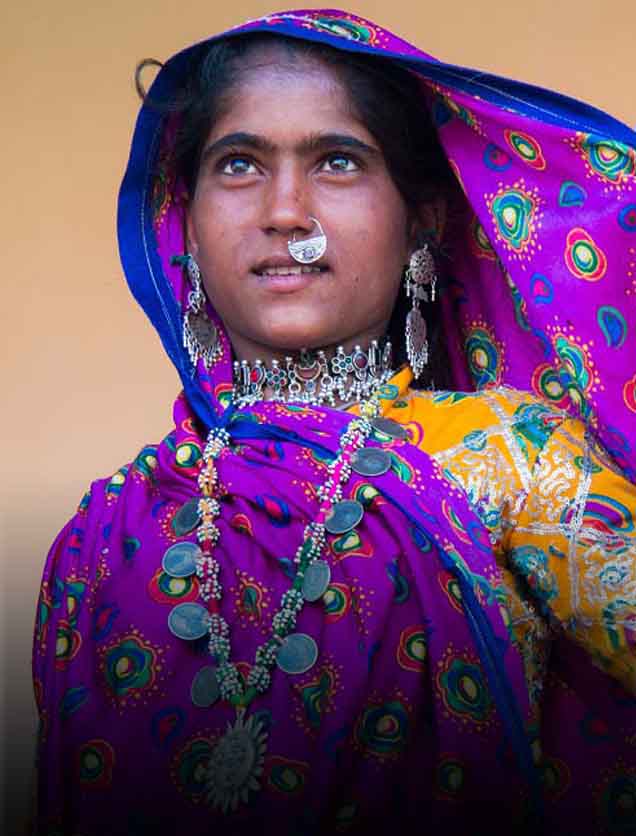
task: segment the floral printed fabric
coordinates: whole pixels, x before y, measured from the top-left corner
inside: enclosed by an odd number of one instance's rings
[[[129,285],[155,326],[184,383],[169,436],[108,479],[96,482],[54,544],[45,567],[34,648],[34,681],[40,715],[39,834],[225,833],[325,834],[399,828],[404,832],[523,833],[627,834],[636,829],[633,591],[636,333],[633,328],[636,170],[633,132],[604,115],[556,95],[440,63],[370,22],[342,12],[313,10],[272,15],[233,31],[269,31],[381,55],[408,65],[422,76],[422,94],[462,190],[452,196],[444,234],[441,303],[457,391],[432,394],[411,393],[405,371],[381,391],[385,412],[408,429],[408,441],[374,434],[369,443],[390,453],[392,469],[378,478],[352,477],[344,493],[366,509],[359,527],[330,539],[325,554],[332,576],[325,596],[303,610],[298,627],[320,647],[316,665],[297,677],[275,671],[271,688],[250,710],[268,734],[259,786],[226,815],[208,802],[211,753],[235,713],[223,702],[203,710],[190,699],[194,677],[211,662],[204,643],[178,640],[166,624],[173,604],[199,600],[198,577],[172,578],[162,570],[162,555],[178,540],[171,522],[183,504],[195,496],[206,430],[221,423],[233,440],[217,465],[226,493],[219,522],[224,614],[231,626],[233,655],[244,677],[295,572],[292,557],[318,507],[316,490],[352,416],[332,410],[259,403],[239,412],[229,406],[231,349],[213,310],[223,349],[212,369],[193,368],[180,340],[188,287],[172,256],[183,252],[183,191],[171,165],[176,121],[158,108],[142,107],[120,201],[120,248]],[[154,101],[172,101],[193,55],[188,49],[167,62],[150,91]]]
[[[175,603],[198,598],[197,578],[178,581],[161,571],[161,554],[176,539],[169,521],[196,488],[194,477],[201,448],[182,400],[177,401],[178,429],[157,448],[146,447],[129,467],[96,484],[53,548],[46,568],[35,649],[35,678],[41,713],[41,831],[89,834],[143,831],[205,833],[217,815],[224,833],[253,830],[255,817],[265,817],[279,833],[358,832],[372,820],[398,823],[418,833],[422,815],[456,828],[473,807],[508,797],[505,808],[520,828],[528,825],[528,783],[511,756],[500,759],[506,733],[492,687],[467,626],[460,578],[468,579],[494,630],[544,785],[548,822],[572,821],[572,809],[593,817],[595,832],[608,833],[619,815],[617,795],[631,780],[632,754],[616,741],[636,731],[632,698],[562,640],[569,632],[619,679],[635,659],[628,629],[618,634],[601,617],[607,605],[625,617],[624,590],[617,581],[602,583],[636,554],[635,535],[617,534],[629,520],[604,519],[611,546],[593,553],[597,584],[605,588],[603,603],[580,614],[594,625],[574,618],[576,591],[566,571],[581,560],[589,541],[606,542],[597,524],[603,491],[623,507],[634,506],[634,489],[581,438],[582,425],[527,395],[503,389],[477,394],[410,392],[405,371],[387,387],[384,412],[408,428],[410,442],[383,440],[393,459],[391,478],[410,488],[412,508],[425,525],[415,528],[385,499],[387,477],[353,479],[346,492],[366,505],[364,522],[350,535],[330,537],[331,584],[323,599],[304,613],[299,628],[320,642],[318,663],[303,676],[275,673],[272,689],[253,708],[270,730],[262,791],[228,818],[206,804],[205,764],[232,714],[223,704],[205,710],[192,705],[189,688],[197,671],[210,662],[203,645],[176,640],[167,627],[167,614]],[[245,673],[288,580],[289,557],[302,529],[299,521],[317,510],[314,487],[326,466],[315,453],[259,444],[236,450],[223,461],[222,480],[240,487],[223,507],[221,544],[225,614],[232,627],[233,647]],[[576,496],[585,508],[570,553],[553,536],[553,520],[566,516]],[[575,480],[587,455],[595,481],[583,498]],[[298,484],[292,459],[305,461],[308,477]],[[610,534],[624,539],[617,561]],[[558,530],[559,538],[572,534],[567,518]],[[581,807],[581,794],[590,789],[587,806]],[[313,417],[300,410],[298,425]],[[555,467],[571,479],[554,478]]]

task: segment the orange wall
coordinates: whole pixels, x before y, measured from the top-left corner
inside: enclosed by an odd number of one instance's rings
[[[178,384],[154,333],[132,301],[121,274],[116,248],[115,203],[137,105],[131,79],[134,65],[140,57],[165,58],[183,46],[244,19],[272,10],[273,0],[238,0],[221,8],[206,0],[185,2],[112,0],[104,4],[75,0],[6,2],[0,34],[3,191],[0,213],[4,233],[1,258],[4,291],[2,353],[9,406],[4,413],[4,456],[0,628],[2,638],[0,754],[9,833],[14,833],[25,802],[33,716],[29,676],[30,636],[41,565],[51,540],[73,510],[90,479],[109,474],[132,455],[144,441],[158,440],[170,426],[170,407]],[[608,8],[595,0],[535,0],[530,4],[385,0],[353,3],[348,7],[385,25],[445,60],[491,70],[562,90],[607,109],[632,124],[636,123],[633,59],[636,7],[633,0],[615,0]]]

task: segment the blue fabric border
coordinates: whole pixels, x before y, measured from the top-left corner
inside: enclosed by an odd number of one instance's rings
[[[381,50],[368,45],[308,29],[301,32],[292,24],[281,23],[274,27],[266,25],[251,26],[247,31],[283,35],[297,39],[320,42],[344,51],[364,53],[394,61],[415,71],[423,76],[446,86],[481,98],[495,105],[518,113],[533,119],[583,132],[596,134],[636,147],[636,132],[624,123],[600,109],[575,98],[538,86],[474,69],[439,61],[431,56],[418,58],[387,50]],[[244,31],[235,31],[209,39],[208,43],[223,37],[241,36]]]

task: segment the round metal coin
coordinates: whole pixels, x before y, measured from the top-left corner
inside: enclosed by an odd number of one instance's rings
[[[376,448],[363,448],[355,452],[351,460],[351,467],[357,474],[368,476],[376,476],[384,474],[391,468],[391,456],[387,451]]]
[[[186,640],[195,640],[200,638],[208,632],[209,619],[209,615],[207,611],[202,605],[192,602],[186,602],[177,605],[172,609],[168,617],[168,625],[171,632],[179,638]]]
[[[405,428],[392,419],[381,417],[379,417],[372,420],[371,423],[372,427],[385,435],[398,439],[408,439],[408,434]]]
[[[311,602],[317,601],[325,592],[329,585],[331,574],[329,564],[323,560],[317,560],[310,565],[306,569],[302,585],[302,594],[306,601]]]
[[[164,554],[162,561],[162,567],[165,573],[172,577],[179,578],[187,577],[195,573],[196,569],[196,561],[201,552],[197,544],[189,542],[180,542],[169,547]]]
[[[325,520],[325,527],[328,532],[332,534],[340,534],[345,533],[358,525],[364,514],[364,509],[361,503],[355,500],[342,500],[334,505],[329,514]]]
[[[218,699],[220,692],[219,684],[216,674],[216,668],[213,666],[206,666],[197,672],[193,680],[191,688],[191,698],[194,705],[198,707],[206,708],[210,706]]]
[[[185,503],[176,513],[172,520],[171,524],[174,532],[177,536],[185,536],[196,528],[200,522],[200,517],[198,508],[199,500],[195,498]]]
[[[287,636],[277,653],[276,661],[279,668],[289,674],[300,674],[305,672],[311,668],[316,662],[318,655],[318,648],[316,643],[313,638],[305,634],[298,633]]]

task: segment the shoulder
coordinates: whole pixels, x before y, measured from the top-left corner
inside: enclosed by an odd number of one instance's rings
[[[410,420],[421,424],[423,430],[421,447],[431,454],[459,445],[465,446],[476,451],[485,447],[493,440],[499,438],[509,446],[521,447],[527,458],[532,448],[537,453],[546,443],[556,428],[569,418],[567,413],[548,404],[531,393],[507,387],[500,387],[476,392],[437,391],[433,392],[410,390],[405,399],[410,408]]]
[[[59,533],[50,551],[45,568],[45,578],[54,574],[75,575],[81,563],[85,572],[99,551],[98,544],[109,539],[110,531],[117,518],[125,512],[128,498],[134,499],[136,503],[143,502],[144,495],[151,496],[155,491],[160,456],[174,458],[174,444],[170,435],[159,445],[148,444],[143,446],[132,459],[106,477],[95,479],[83,495],[71,518]]]
[[[113,556],[121,552],[123,563],[128,566],[140,545],[136,533],[140,518],[159,502],[156,480],[160,457],[169,437],[160,445],[144,445],[134,458],[107,477],[96,479],[82,497],[73,515],[56,537],[47,555],[41,581],[35,632],[34,661],[43,660],[49,648],[54,655],[56,669],[70,661],[81,644],[81,622],[99,615],[97,604],[97,590],[121,565]],[[84,631],[88,636],[92,627],[84,623]],[[174,458],[174,444],[171,453],[168,448],[165,454]]]

